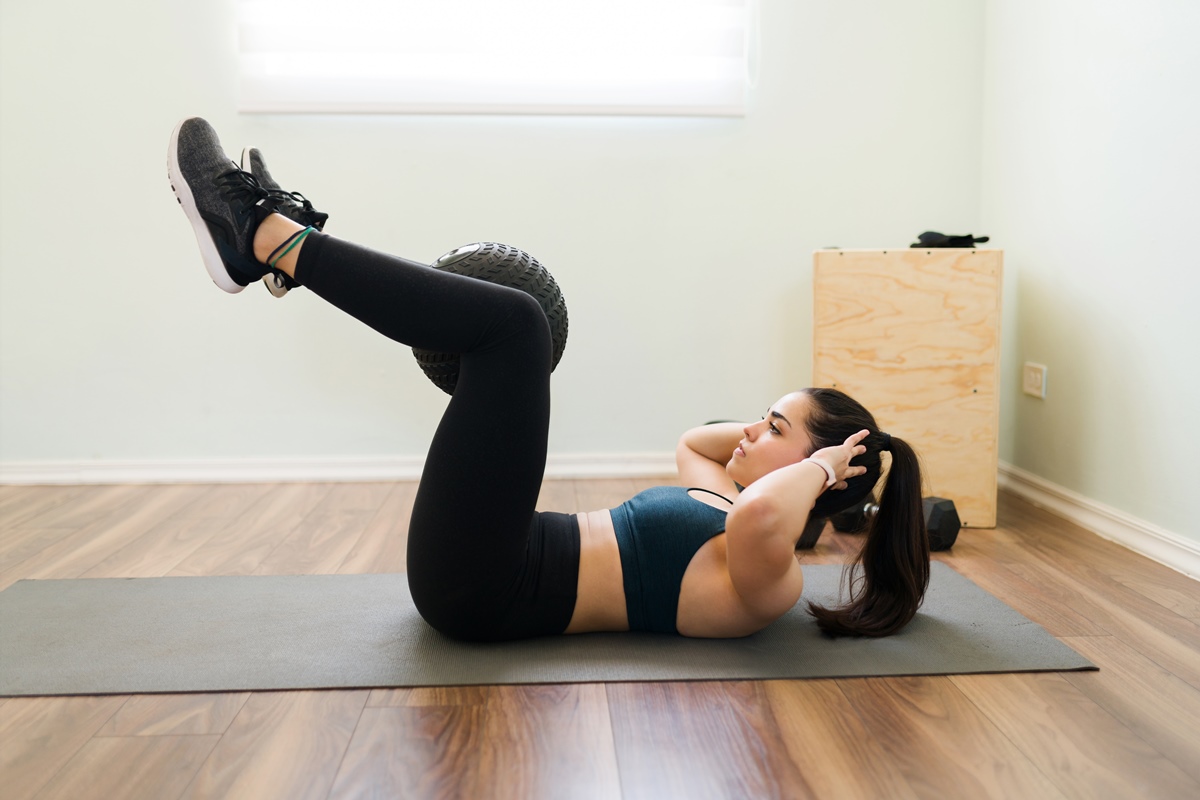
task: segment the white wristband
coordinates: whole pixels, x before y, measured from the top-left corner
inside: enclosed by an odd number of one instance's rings
[[[800,463],[810,462],[821,467],[827,475],[827,482],[824,484],[826,488],[833,487],[838,481],[833,468],[828,464],[822,460],[814,458],[806,458]]]

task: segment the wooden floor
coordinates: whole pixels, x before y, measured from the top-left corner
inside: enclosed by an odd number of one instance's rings
[[[1200,584],[1011,497],[1002,494],[999,528],[963,531],[952,552],[935,556],[1004,600],[1102,667],[1100,672],[795,681],[556,685],[471,688],[0,699],[0,796],[7,798],[397,798],[649,798],[1195,798],[1200,797]],[[415,485],[395,483],[202,486],[0,487],[0,589],[25,578],[402,572],[405,532]],[[560,510],[602,508],[618,504],[648,481],[623,480],[547,482],[542,505]],[[841,562],[858,542],[827,531],[805,562]]]

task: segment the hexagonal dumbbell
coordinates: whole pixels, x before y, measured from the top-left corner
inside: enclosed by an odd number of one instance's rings
[[[935,497],[923,498],[923,510],[930,541],[930,550],[935,551],[949,550],[955,542],[962,525],[953,500]]]

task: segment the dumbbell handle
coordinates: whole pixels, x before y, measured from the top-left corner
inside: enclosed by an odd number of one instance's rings
[[[954,543],[961,525],[953,503],[939,498],[923,498],[925,509],[926,524],[930,525],[931,547],[934,551],[949,549]],[[822,518],[810,518],[795,548],[805,550],[814,547],[825,526],[826,520]],[[868,522],[874,519],[879,510],[878,504],[868,500],[859,507],[848,510],[862,514],[861,520]],[[941,503],[949,506],[949,520],[943,514],[935,526],[930,523],[930,503]],[[848,533],[850,529],[839,528],[838,515],[834,515],[831,519],[837,529]],[[866,526],[860,526],[854,530],[862,531]],[[848,512],[838,512],[843,515]]]

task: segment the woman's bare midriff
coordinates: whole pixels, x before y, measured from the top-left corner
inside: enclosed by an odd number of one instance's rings
[[[629,630],[620,553],[611,516],[608,510],[578,513],[581,547],[576,606],[565,633],[580,633],[594,631],[625,631]],[[751,634],[771,622],[750,612],[735,591],[729,577],[726,558],[726,535],[719,534],[703,545],[693,558],[685,574],[681,591],[677,624],[681,635],[701,637],[738,637]]]
[[[628,626],[620,555],[611,516],[608,510],[577,513],[581,546],[576,606],[565,633],[576,633],[592,631],[627,631]]]

